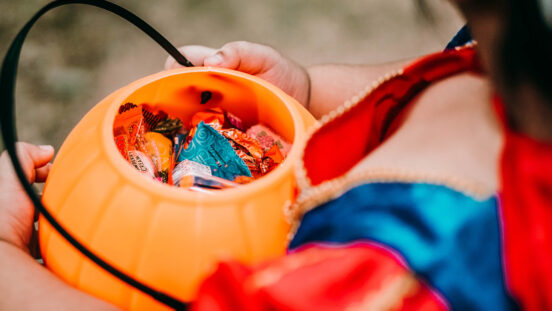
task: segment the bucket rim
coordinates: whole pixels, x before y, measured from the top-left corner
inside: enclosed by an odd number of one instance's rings
[[[274,85],[262,79],[249,74],[230,69],[211,67],[184,67],[160,72],[139,79],[121,88],[114,93],[111,100],[101,127],[102,131],[102,148],[114,169],[119,171],[126,181],[145,191],[153,191],[160,194],[165,198],[180,202],[189,202],[195,204],[208,201],[212,203],[222,202],[227,203],[229,199],[244,198],[254,192],[270,190],[272,186],[279,184],[278,180],[285,179],[287,174],[294,174],[294,163],[293,159],[299,160],[301,143],[306,138],[306,128],[300,112],[294,105],[300,105],[296,100]],[[279,104],[286,105],[286,110],[290,113],[294,128],[294,141],[285,161],[268,174],[250,183],[233,188],[214,191],[214,193],[206,193],[187,191],[148,178],[136,170],[120,155],[113,138],[113,123],[119,107],[131,94],[150,83],[175,76],[190,73],[215,73],[234,78],[249,80],[263,87],[280,99]]]

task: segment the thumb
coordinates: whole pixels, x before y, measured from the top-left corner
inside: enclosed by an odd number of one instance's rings
[[[54,152],[54,148],[49,145],[43,145],[39,146],[22,142],[17,143],[17,148],[18,156],[21,162],[23,168],[30,168],[34,169],[39,168],[45,165],[53,158]]]
[[[27,178],[30,182],[34,182],[36,174],[35,170],[44,166],[53,158],[54,152],[54,148],[51,146],[38,146],[22,142],[18,142],[16,145],[18,159]],[[12,163],[6,151],[1,155],[0,164],[0,169],[2,172],[0,176],[2,178],[10,176],[15,179],[15,173],[13,169]]]
[[[216,51],[215,49],[203,46],[197,45],[189,45],[178,48],[179,52],[183,55],[195,66],[204,66],[204,59],[209,56],[215,53]],[[165,70],[173,69],[182,67],[174,58],[169,56],[165,63]]]
[[[224,46],[213,54],[205,58],[204,63],[205,66],[221,67],[236,70],[255,75],[268,71],[278,63],[281,59],[281,55],[275,50],[267,46],[259,44],[243,41],[237,41],[225,44]]]

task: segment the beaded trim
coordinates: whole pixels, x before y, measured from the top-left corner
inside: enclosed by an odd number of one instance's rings
[[[492,190],[481,184],[455,177],[389,168],[367,169],[351,169],[342,176],[328,180],[314,186],[307,174],[304,163],[304,154],[307,143],[320,128],[341,116],[356,106],[376,89],[390,80],[405,73],[403,68],[387,74],[375,81],[349,100],[324,116],[310,128],[305,139],[300,146],[301,153],[299,163],[295,167],[295,173],[299,194],[296,200],[285,212],[291,227],[287,241],[291,241],[297,230],[302,216],[315,207],[338,197],[347,191],[359,185],[368,183],[385,182],[389,183],[394,182],[425,183],[443,185],[479,200],[484,200],[493,194]],[[477,42],[471,42],[462,47],[456,48],[456,50],[475,47]]]

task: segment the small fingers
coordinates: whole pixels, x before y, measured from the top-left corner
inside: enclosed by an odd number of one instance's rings
[[[23,142],[19,142],[16,144],[17,152],[18,156],[23,168],[37,168],[41,167],[45,165],[53,158],[54,152],[54,148],[49,145],[43,145],[39,146]]]
[[[184,46],[177,49],[195,66],[204,66],[204,59],[216,53],[216,49],[198,45],[187,45],[189,46]],[[165,70],[173,69],[183,67],[172,57],[168,57],[165,63]]]
[[[268,70],[282,59],[281,55],[275,50],[270,47],[264,45],[243,41],[238,41],[225,44],[222,48],[212,55],[204,59],[204,66],[212,66],[221,67],[238,70],[244,72],[254,75]]]
[[[35,169],[35,182],[41,183],[46,181],[48,175],[50,171],[52,164],[50,163],[48,163],[42,167]]]
[[[51,146],[39,146],[22,142],[18,142],[16,145],[18,159],[25,174],[30,182],[34,182],[35,176],[35,169],[43,167],[53,158],[54,152],[54,148]],[[4,152],[1,157],[0,162],[0,180],[11,179],[15,179],[15,173],[11,161],[7,152]]]

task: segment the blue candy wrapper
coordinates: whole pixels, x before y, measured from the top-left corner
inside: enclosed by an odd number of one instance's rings
[[[252,177],[251,173],[249,169],[243,161],[236,153],[230,144],[227,139],[210,126],[201,121],[198,125],[194,136],[187,149],[182,150],[178,158],[178,162],[185,160],[191,160],[206,165],[210,167],[213,175],[219,177],[232,181],[238,176],[245,176]]]

